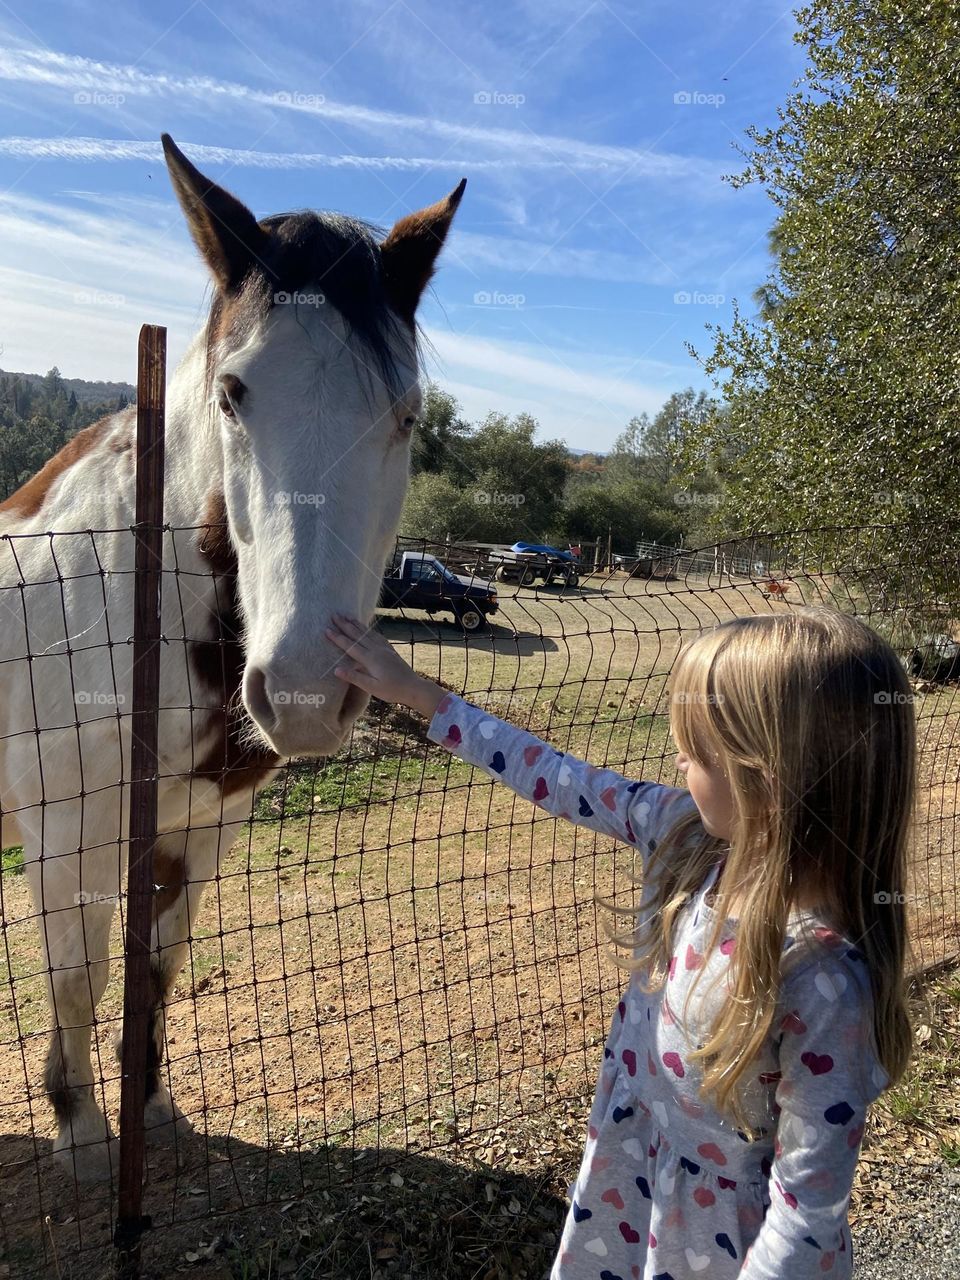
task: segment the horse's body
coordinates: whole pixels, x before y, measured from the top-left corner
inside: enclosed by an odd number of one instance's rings
[[[294,214],[257,222],[242,204],[200,175],[165,137],[168,166],[192,233],[214,277],[211,314],[172,378],[167,399],[160,714],[159,838],[155,853],[154,1002],[145,1123],[158,1136],[186,1123],[161,1079],[164,1001],[183,962],[202,892],[250,811],[253,792],[287,756],[329,754],[341,745],[367,700],[332,674],[337,656],[322,634],[333,610],[371,616],[407,484],[410,429],[419,407],[414,314],[462,192],[399,222],[381,245],[362,224],[334,215]],[[22,843],[43,939],[54,1025],[44,1081],[59,1122],[55,1148],[81,1177],[107,1175],[112,1133],[95,1095],[90,1050],[96,1006],[106,986],[108,938],[127,854],[132,649],[135,410],[125,410],[86,429],[0,508],[0,804],[3,844]]]

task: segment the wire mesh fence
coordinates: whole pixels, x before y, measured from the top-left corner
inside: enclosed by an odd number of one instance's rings
[[[541,1116],[588,1091],[622,977],[608,958],[595,897],[626,889],[631,851],[541,813],[430,742],[416,715],[375,702],[355,727],[347,751],[327,761],[293,760],[272,774],[233,737],[237,707],[229,693],[240,651],[229,568],[214,575],[224,600],[215,636],[194,604],[196,549],[219,543],[222,524],[163,529],[159,809],[153,892],[162,921],[145,1005],[162,1000],[147,1061],[146,1273],[170,1275],[170,1257],[196,1262],[216,1218],[357,1184],[408,1153],[496,1161]],[[83,1170],[53,1152],[56,1123],[47,1090],[117,1177],[107,1124],[115,1131],[122,1077],[114,1045],[121,1023],[130,773],[133,533],[120,529],[4,536],[0,611],[16,620],[0,660],[5,715],[0,954],[6,971],[0,1002],[0,1238],[9,1275],[102,1275],[117,1225],[110,1179],[76,1180]],[[678,647],[694,633],[732,616],[824,603],[860,614],[892,641],[915,677],[922,771],[911,884],[889,889],[909,896],[917,962],[932,966],[960,948],[956,831],[959,703],[951,658],[957,530],[943,530],[946,568],[933,583],[925,560],[897,528],[879,527],[795,532],[734,541],[654,575],[612,572],[531,585],[497,581],[496,609],[478,630],[465,630],[442,583],[431,614],[403,604],[379,612],[377,626],[420,672],[565,749],[629,775],[679,784],[668,734],[666,685]],[[469,547],[421,547],[446,558],[464,583],[489,594],[490,564]],[[224,774],[264,780],[253,803]],[[47,1058],[53,1025],[70,1054]],[[83,1077],[87,1040],[93,1069]]]

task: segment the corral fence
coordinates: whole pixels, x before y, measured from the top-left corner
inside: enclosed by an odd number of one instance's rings
[[[365,1203],[377,1170],[388,1169],[387,1192],[404,1184],[405,1161],[438,1157],[493,1166],[525,1159],[524,1130],[588,1093],[622,976],[608,959],[596,897],[627,888],[630,851],[546,816],[430,743],[416,715],[374,703],[342,755],[327,761],[291,761],[257,797],[241,838],[225,851],[194,922],[187,961],[167,1002],[163,1079],[194,1130],[164,1148],[144,1147],[140,1117],[148,1046],[144,1018],[150,1004],[149,915],[158,887],[151,865],[158,782],[165,766],[156,756],[158,650],[174,638],[158,633],[158,595],[178,591],[173,549],[199,530],[173,530],[145,505],[134,529],[43,534],[52,555],[69,539],[137,544],[135,634],[109,638],[117,665],[130,653],[134,702],[111,702],[103,714],[134,725],[131,772],[116,783],[130,792],[130,829],[115,832],[116,855],[133,868],[118,896],[109,949],[113,973],[92,1028],[95,1097],[109,1117],[120,1115],[120,1154],[112,1188],[74,1185],[52,1158],[53,1122],[43,1089],[43,1063],[51,1028],[40,928],[49,924],[44,902],[31,895],[19,851],[6,849],[0,887],[0,955],[6,970],[0,1003],[0,1265],[8,1275],[102,1276],[118,1254],[127,1274],[169,1275],[214,1256],[218,1224],[246,1211],[325,1202],[346,1185]],[[903,530],[877,525],[764,534],[677,556],[667,580],[611,571],[542,587],[505,589],[487,630],[466,636],[442,610],[431,616],[400,610],[381,614],[381,630],[423,673],[564,748],[633,776],[676,783],[667,731],[666,684],[679,644],[703,628],[737,615],[822,603],[859,613],[892,641],[916,677],[922,788],[910,885],[889,888],[909,895],[915,951],[924,967],[956,954],[960,940],[957,882],[958,702],[953,670],[930,669],[931,636],[951,636],[955,626],[958,529],[942,529],[937,573]],[[142,498],[161,494],[161,347],[154,333],[141,366],[139,397]],[[26,647],[3,662],[40,665],[29,645],[30,582],[4,583],[2,607],[21,611]],[[423,541],[423,550],[464,571],[471,548]],[[73,636],[56,661],[81,668],[83,645]],[[374,1274],[374,1254],[353,1272],[306,1268],[302,1274]],[[547,1138],[528,1158],[531,1170],[555,1148]],[[125,1020],[123,1070],[111,1042]],[[765,589],[771,575],[786,585],[779,595]],[[77,585],[53,575],[61,593]],[[28,717],[15,736],[35,733]]]

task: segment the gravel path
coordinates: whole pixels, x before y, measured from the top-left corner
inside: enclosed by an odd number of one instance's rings
[[[891,1164],[881,1175],[897,1189],[897,1208],[879,1222],[853,1227],[855,1280],[952,1280],[960,1275],[960,1170],[946,1165],[927,1167]]]

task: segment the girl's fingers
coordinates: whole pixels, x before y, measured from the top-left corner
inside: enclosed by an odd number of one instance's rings
[[[353,638],[347,635],[341,630],[339,630],[334,627],[329,627],[325,629],[325,634],[332,642],[345,651],[351,650],[357,642]]]
[[[347,653],[354,654],[365,654],[369,650],[362,635],[356,635],[335,621],[335,626],[327,628],[325,633],[330,640]]]
[[[380,686],[376,678],[359,666],[347,666],[340,663],[334,670],[334,674],[341,679],[356,686],[366,692],[376,694]]]
[[[333,614],[333,620],[344,633],[350,636],[355,640],[362,640],[367,636],[369,628],[365,627],[356,619],[348,615],[340,614]]]

